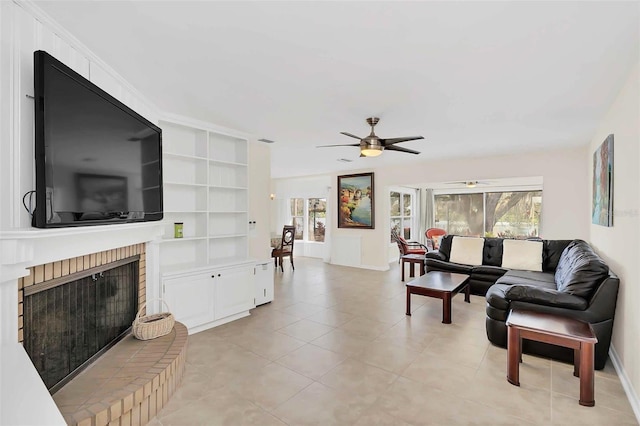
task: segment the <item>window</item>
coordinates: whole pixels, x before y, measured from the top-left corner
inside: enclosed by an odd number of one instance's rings
[[[391,229],[404,238],[408,240],[412,239],[413,235],[413,206],[414,194],[409,192],[393,191],[390,194],[390,217],[391,221],[390,225]]]
[[[440,194],[434,196],[435,206],[435,227],[446,229],[448,234],[512,238],[525,238],[538,236],[542,198],[542,191],[514,191],[512,192],[497,192],[450,194]]]
[[[295,228],[295,240],[301,240],[306,239],[307,241],[324,242],[325,238],[326,212],[326,198],[311,198],[307,199],[301,198],[292,198],[290,201],[290,222]]]
[[[539,230],[542,196],[542,191],[523,191],[521,192],[508,192],[486,193],[485,196],[486,201],[485,228],[485,233],[489,236],[497,236],[507,238],[524,238],[538,236]]]
[[[308,201],[308,227],[307,238],[309,241],[324,242],[325,236],[326,214],[326,199],[314,198],[310,198]]]
[[[291,216],[292,220],[291,223],[295,228],[295,240],[303,240],[304,220],[304,199],[300,198],[295,198],[290,200]]]
[[[471,236],[481,236],[484,234],[483,221],[484,217],[483,198],[483,193],[476,193],[474,194],[451,194],[435,195],[435,227],[445,229],[448,234]]]

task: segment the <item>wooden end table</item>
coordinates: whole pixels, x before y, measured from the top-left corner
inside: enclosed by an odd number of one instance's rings
[[[574,376],[580,377],[580,395],[579,404],[585,406],[595,406],[594,391],[594,349],[597,339],[591,325],[576,319],[559,316],[551,314],[518,310],[511,310],[506,322],[508,334],[507,348],[508,352],[507,369],[508,373],[507,378],[508,382],[519,387],[519,365],[522,353],[522,339],[527,339],[557,345],[574,349]]]
[[[410,278],[415,277],[415,265],[418,264],[420,268],[420,274],[421,276],[425,274],[425,259],[426,259],[425,255],[415,254],[409,254],[401,256],[401,266],[402,270],[401,275],[401,279],[404,283],[405,279],[405,262],[409,263],[410,267]]]
[[[411,316],[411,294],[415,294],[442,299],[443,301],[443,318],[442,323],[451,324],[451,301],[453,296],[464,289],[465,291],[465,302],[470,303],[470,287],[468,281],[470,276],[462,274],[432,271],[411,281],[406,284],[407,292],[406,311],[406,315]]]

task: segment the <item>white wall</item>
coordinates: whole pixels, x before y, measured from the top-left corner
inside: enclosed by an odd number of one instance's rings
[[[589,235],[588,218],[582,213],[589,210],[588,192],[590,183],[588,174],[584,167],[584,160],[586,153],[586,146],[577,148],[480,158],[455,159],[432,161],[400,167],[355,170],[339,174],[361,173],[373,171],[375,184],[375,230],[337,229],[334,225],[331,230],[335,237],[361,237],[361,266],[376,269],[388,269],[389,255],[385,249],[389,244],[389,189],[396,186],[411,186],[418,187],[423,182],[437,182],[492,179],[531,176],[541,176],[543,180],[543,201],[540,237],[547,239],[587,239]],[[335,207],[329,210],[333,225],[337,223],[337,213]],[[336,200],[337,194],[334,183],[329,199]],[[331,182],[336,182],[337,174],[330,176]]]
[[[275,195],[274,200],[271,200],[271,234],[279,236],[282,232],[282,227],[286,224],[290,224],[289,201],[292,198],[327,198],[327,212],[335,208],[335,197],[330,193],[332,182],[329,175],[317,175],[319,176],[300,177],[288,179],[274,179],[271,183],[271,193]],[[327,246],[331,240],[331,230],[327,229],[325,235],[325,243],[320,243],[298,240],[294,244],[294,256],[302,256],[320,258],[326,258],[328,249]],[[331,227],[329,217],[327,223],[327,228]]]
[[[589,225],[589,240],[599,254],[606,260],[610,267],[619,277],[621,282],[618,298],[612,343],[614,355],[618,357],[624,371],[620,378],[629,385],[627,390],[637,416],[640,420],[640,402],[637,395],[640,390],[640,311],[637,306],[640,299],[640,137],[640,65],[636,65],[618,96],[600,125],[590,144],[586,156],[585,167],[591,180],[593,176],[593,153],[609,134],[614,134],[614,173],[613,203],[614,208],[613,227],[605,227],[593,224]],[[592,189],[590,185],[588,198],[591,203]],[[583,216],[590,218],[590,209]]]
[[[270,156],[271,154],[269,146],[263,143],[254,141],[250,141],[249,146],[249,175],[248,179],[249,191],[249,222],[257,222],[250,225],[249,232],[249,256],[258,260],[266,260],[270,258],[270,249],[268,243],[270,237],[271,219],[270,178]]]

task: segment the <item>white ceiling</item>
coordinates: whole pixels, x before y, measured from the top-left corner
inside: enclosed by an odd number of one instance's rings
[[[639,3],[606,1],[534,2],[208,2],[166,1],[116,2],[40,1],[36,3],[163,110],[219,124],[277,141],[272,147],[272,177],[286,177],[375,167],[458,156],[478,156],[587,144],[639,56]],[[375,131],[381,137],[424,135],[425,139],[399,145],[423,152],[419,156],[387,151],[379,158],[358,158],[358,147],[314,148],[318,145],[358,142],[338,133],[343,130],[363,137],[369,133],[365,118],[373,115],[382,118]],[[339,158],[353,159],[351,163],[337,162]]]

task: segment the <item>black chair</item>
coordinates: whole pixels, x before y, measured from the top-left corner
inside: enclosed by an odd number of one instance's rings
[[[285,256],[289,256],[293,270],[295,270],[293,258],[293,249],[295,238],[295,226],[285,225],[283,228],[282,239],[278,247],[273,249],[271,255],[274,259],[275,267],[278,268],[278,260],[280,265],[281,271],[284,272],[283,265],[283,259]]]

